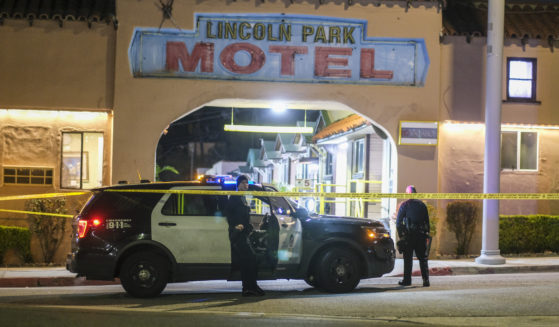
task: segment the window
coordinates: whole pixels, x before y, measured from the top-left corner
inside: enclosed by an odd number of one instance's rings
[[[270,204],[275,214],[284,215],[290,215],[291,213],[291,209],[287,201],[282,197],[271,197],[269,198]]]
[[[358,139],[360,140],[355,140],[353,143],[352,154],[352,173],[355,174],[361,174],[363,173],[364,161],[364,139]]]
[[[297,165],[297,171],[296,178],[299,179],[305,179],[309,178],[309,173],[308,164],[306,163],[299,163],[301,164]]]
[[[4,183],[9,184],[34,185],[52,185],[53,172],[53,168],[45,168],[23,167],[5,167],[3,171],[3,179]]]
[[[61,176],[61,188],[70,188],[81,189],[98,187],[102,185],[103,169],[103,133],[95,132],[62,132],[62,139]]]
[[[329,176],[333,174],[333,157],[331,153],[329,152],[328,151],[326,155],[325,166],[325,175]]]
[[[536,58],[507,58],[507,101],[534,102],[536,101],[536,78],[537,74],[536,63]]]
[[[536,171],[538,168],[538,132],[533,132],[508,131],[502,132],[501,147],[501,168],[504,169],[521,170]]]
[[[171,195],[165,204],[162,209],[162,214],[169,216],[223,216],[222,210],[218,210],[218,197],[214,196],[191,194],[171,194]]]
[[[290,181],[290,159],[288,158],[282,160],[282,174],[283,172],[282,179],[282,183],[286,185],[289,185]]]

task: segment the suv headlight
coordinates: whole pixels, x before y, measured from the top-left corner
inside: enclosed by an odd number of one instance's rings
[[[383,228],[376,228],[364,226],[362,226],[362,228],[365,232],[368,240],[377,240],[385,238],[390,238],[390,234]]]

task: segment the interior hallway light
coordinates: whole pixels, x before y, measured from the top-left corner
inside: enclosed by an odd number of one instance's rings
[[[281,102],[274,102],[271,107],[272,111],[278,113],[282,113],[286,111],[286,107],[285,103]]]
[[[245,132],[268,133],[290,133],[313,134],[313,127],[306,127],[306,109],[305,112],[305,126],[276,126],[254,125],[234,125],[234,113],[232,107],[231,112],[231,124],[224,124],[224,131],[237,132]]]
[[[312,127],[280,126],[266,126],[244,125],[234,125],[224,125],[224,131],[241,132],[246,132],[269,133],[301,133],[305,134],[314,132]]]

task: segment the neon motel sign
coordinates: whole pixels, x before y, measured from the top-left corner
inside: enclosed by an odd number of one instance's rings
[[[196,27],[194,31],[171,29],[138,28],[134,31],[129,50],[130,67],[134,77],[156,77],[287,82],[366,84],[423,86],[429,65],[429,60],[424,39],[371,38],[366,36],[367,22],[360,20],[298,15],[196,14]]]

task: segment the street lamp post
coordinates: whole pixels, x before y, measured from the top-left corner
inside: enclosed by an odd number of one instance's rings
[[[501,103],[503,53],[504,19],[505,0],[489,0],[488,16],[486,82],[485,125],[484,184],[484,193],[500,193],[500,153],[501,127]],[[499,244],[499,200],[483,199],[483,223],[481,255],[475,259],[477,263],[494,265],[505,263],[505,258],[500,255]]]

